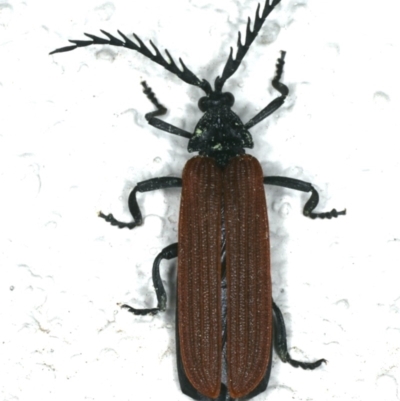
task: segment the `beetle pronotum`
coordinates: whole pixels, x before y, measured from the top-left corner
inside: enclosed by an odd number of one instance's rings
[[[244,152],[244,148],[253,148],[253,141],[249,130],[282,106],[289,92],[287,86],[281,82],[283,71],[285,52],[281,52],[272,86],[281,94],[245,124],[231,109],[234,103],[233,94],[222,91],[224,82],[235,73],[267,17],[281,0],[266,0],[262,13],[258,4],[253,27],[249,18],[244,43],[239,35],[235,58],[232,48],[222,74],[215,79],[214,89],[206,79],[200,79],[188,69],[180,58],[180,69],[166,49],[167,61],[151,41],[152,51],[133,33],[136,43],[118,31],[122,40],[104,31],[106,39],[85,33],[90,40],[70,40],[73,45],[55,50],[51,54],[68,51],[91,45],[113,45],[135,50],[168,70],[187,83],[199,87],[206,95],[200,98],[198,106],[204,114],[195,127],[193,134],[159,119],[167,110],[158,100],[146,83],[142,82],[144,92],[156,109],[145,116],[149,124],[157,128],[189,139],[188,151],[200,153],[187,162],[181,177],[158,177],[138,183],[131,192],[128,203],[134,222],[124,223],[100,212],[99,216],[115,226],[132,229],[142,224],[142,216],[136,197],[137,193],[176,187],[182,187],[178,242],[163,249],[153,263],[153,281],[158,302],[157,308],[137,309],[127,305],[122,306],[136,315],[156,314],[166,309],[166,295],[159,271],[161,260],[178,257],[177,314],[177,355],[179,380],[183,393],[196,400],[216,400],[250,399],[266,389],[270,374],[273,337],[280,358],[295,367],[313,370],[326,360],[303,362],[292,359],[287,348],[285,327],[282,314],[272,299],[268,223],[264,184],[275,185],[312,193],[303,210],[304,215],[311,218],[330,218],[345,214],[345,210],[317,213],[313,211],[318,204],[319,194],[311,184],[295,179],[277,176],[264,177],[258,160]]]

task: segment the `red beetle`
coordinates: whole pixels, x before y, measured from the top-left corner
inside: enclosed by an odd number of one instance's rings
[[[193,134],[161,120],[157,117],[166,113],[166,108],[160,104],[151,89],[143,82],[144,92],[157,109],[145,115],[147,120],[154,127],[189,139],[188,151],[200,153],[186,163],[182,177],[160,177],[138,183],[129,196],[129,208],[134,221],[130,223],[119,222],[111,215],[98,214],[105,220],[121,228],[133,228],[142,224],[142,216],[136,198],[137,193],[182,186],[178,242],[163,249],[153,263],[153,279],[158,305],[151,309],[136,309],[127,305],[122,306],[137,315],[155,314],[166,309],[166,294],[160,277],[159,268],[161,260],[178,257],[177,312],[177,355],[179,379],[183,393],[196,400],[248,400],[266,389],[270,375],[273,337],[279,357],[293,366],[313,370],[326,360],[320,359],[312,363],[293,360],[287,350],[285,326],[282,314],[272,299],[270,268],[270,255],[268,221],[264,184],[275,185],[312,193],[302,212],[310,218],[330,218],[344,215],[346,211],[321,213],[313,212],[318,203],[318,193],[311,184],[287,177],[264,177],[260,164],[255,158],[245,153],[244,148],[253,148],[253,142],[249,129],[263,120],[282,105],[288,93],[288,88],[281,82],[285,53],[278,59],[276,75],[271,84],[281,94],[245,124],[231,109],[235,98],[230,92],[221,92],[225,81],[234,74],[269,14],[281,0],[266,0],[261,16],[258,4],[253,29],[249,18],[244,43],[239,33],[236,57],[231,51],[221,76],[216,77],[214,88],[204,79],[200,79],[186,67],[180,59],[180,69],[167,51],[168,62],[151,41],[154,53],[133,33],[137,44],[118,31],[122,40],[102,30],[107,39],[85,33],[90,40],[71,40],[73,45],[55,50],[51,54],[73,50],[79,47],[100,44],[120,46],[135,50],[159,64],[186,82],[202,89],[207,94],[198,101],[199,108],[204,114],[195,127]]]

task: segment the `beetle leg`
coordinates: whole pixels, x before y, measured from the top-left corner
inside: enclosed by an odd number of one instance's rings
[[[319,200],[319,195],[316,189],[309,183],[299,180],[291,178],[286,177],[274,176],[269,177],[264,177],[264,184],[274,185],[288,188],[298,190],[304,192],[311,192],[310,199],[306,203],[303,210],[304,215],[313,219],[318,218],[324,219],[325,218],[330,219],[333,217],[337,217],[340,215],[346,215],[346,209],[338,212],[336,209],[332,209],[330,212],[316,213],[312,212],[318,204]]]
[[[280,358],[283,362],[287,362],[294,367],[300,367],[304,369],[314,369],[318,367],[323,363],[328,362],[324,359],[320,359],[314,362],[303,362],[292,359],[288,351],[287,346],[287,338],[284,320],[282,313],[277,305],[273,301],[274,321],[274,335],[275,347]]]
[[[152,90],[145,81],[141,82],[144,89],[143,90],[147,97],[156,108],[157,110],[145,114],[145,117],[148,123],[154,127],[172,134],[184,137],[190,139],[192,136],[192,134],[180,128],[174,126],[156,117],[162,115],[166,114],[167,110],[163,105],[159,103],[157,98]]]
[[[279,92],[281,93],[281,96],[277,98],[272,101],[262,110],[245,124],[245,128],[250,128],[257,124],[263,120],[274,112],[280,107],[282,106],[289,92],[289,88],[280,81],[283,72],[284,58],[286,53],[283,50],[281,53],[281,57],[278,59],[277,64],[276,74],[272,82],[273,87]]]
[[[125,304],[120,307],[128,309],[128,311],[137,315],[156,315],[160,311],[162,312],[166,310],[167,296],[161,278],[159,269],[161,261],[164,259],[169,260],[177,257],[178,253],[178,243],[173,243],[165,248],[158,254],[153,263],[152,275],[153,283],[157,299],[157,308],[141,309],[137,309]]]
[[[115,219],[112,214],[105,215],[100,211],[98,216],[104,219],[112,225],[121,228],[127,228],[132,229],[142,224],[143,222],[142,215],[136,198],[137,192],[147,192],[155,190],[176,187],[182,187],[182,179],[177,177],[159,177],[143,181],[138,183],[131,192],[129,196],[128,202],[128,206],[131,214],[134,220],[133,222],[127,223],[121,222]]]

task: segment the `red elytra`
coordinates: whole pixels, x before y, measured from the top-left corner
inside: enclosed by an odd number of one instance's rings
[[[265,375],[270,363],[272,343],[272,300],[270,270],[270,255],[267,212],[262,170],[257,158],[244,154],[231,159],[223,169],[210,157],[197,156],[188,161],[184,169],[179,226],[178,275],[178,324],[179,344],[182,362],[186,376],[195,389],[208,398],[217,398],[220,392],[222,363],[221,240],[223,225],[225,230],[226,249],[227,305],[227,386],[231,398],[240,398],[254,390]]]

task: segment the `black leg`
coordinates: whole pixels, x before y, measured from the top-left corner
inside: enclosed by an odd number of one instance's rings
[[[255,116],[245,124],[245,128],[250,128],[257,124],[263,120],[274,112],[280,107],[282,106],[289,92],[288,87],[282,83],[280,81],[283,71],[285,52],[281,51],[281,57],[278,59],[277,64],[276,74],[272,82],[273,87],[279,92],[281,93],[281,96],[275,99],[271,102],[262,110]]]
[[[304,369],[314,369],[318,367],[323,363],[328,362],[324,359],[320,359],[314,362],[303,362],[292,359],[288,351],[287,344],[287,339],[285,325],[283,316],[280,310],[277,305],[273,301],[274,321],[274,337],[275,347],[278,354],[281,360],[286,363],[287,362],[294,367],[300,367]]]
[[[164,106],[159,103],[154,93],[150,87],[149,87],[145,81],[141,82],[144,89],[143,90],[147,97],[152,103],[156,108],[157,110],[147,113],[145,117],[149,124],[159,129],[175,135],[181,136],[190,139],[192,136],[192,134],[186,131],[172,125],[164,121],[157,118],[157,116],[164,115],[167,110]]]
[[[156,108],[157,110],[150,112],[145,115],[146,120],[148,121],[154,117],[164,115],[166,114],[167,110],[164,106],[159,103],[157,98],[152,90],[147,84],[145,81],[142,81],[141,84],[143,87],[143,93],[145,93],[147,97]]]
[[[158,254],[153,263],[152,275],[153,283],[157,299],[157,307],[148,309],[137,309],[125,304],[120,307],[125,308],[130,312],[136,315],[156,315],[160,311],[162,312],[166,310],[167,296],[161,279],[159,270],[160,264],[163,259],[169,260],[177,257],[178,253],[178,242],[170,245],[165,248]]]
[[[306,203],[303,210],[304,215],[313,219],[318,218],[324,219],[325,218],[329,219],[337,217],[340,215],[345,215],[347,210],[339,211],[339,212],[335,209],[329,212],[319,213],[314,213],[313,211],[318,204],[319,200],[319,195],[315,188],[309,183],[299,180],[291,178],[286,177],[274,176],[269,177],[264,177],[264,184],[274,185],[288,188],[298,190],[304,192],[311,192],[311,197]]]
[[[128,204],[130,212],[134,220],[133,222],[127,223],[121,222],[115,219],[113,215],[111,214],[106,215],[99,211],[99,217],[103,218],[112,225],[121,228],[127,228],[132,229],[142,224],[143,221],[141,212],[137,202],[136,196],[137,192],[147,192],[159,189],[163,189],[175,187],[182,187],[182,179],[175,177],[159,177],[140,182],[134,188],[129,195]]]

